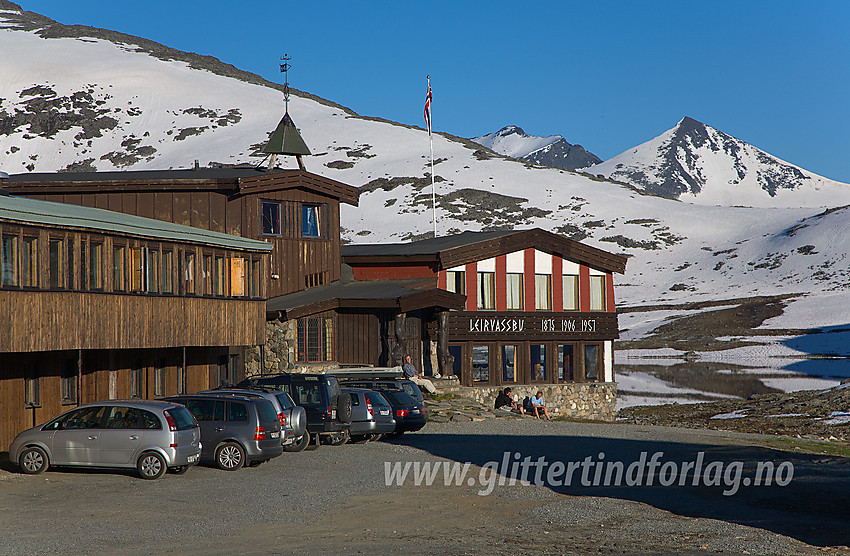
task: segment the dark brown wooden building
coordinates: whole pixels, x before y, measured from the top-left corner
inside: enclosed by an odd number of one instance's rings
[[[267,297],[271,298],[331,283],[341,279],[339,214],[341,202],[357,206],[359,196],[357,188],[300,169],[214,168],[198,168],[186,170],[74,173],[34,173],[13,175],[2,185],[9,193],[39,199],[100,208],[268,242],[273,246],[267,271],[269,281]]]
[[[108,398],[153,398],[200,389],[238,380],[242,350],[265,342],[265,302],[268,259],[272,246],[266,242],[94,208],[0,195],[0,449],[5,451],[15,434],[78,404]]]
[[[343,261],[352,268],[354,279],[358,281],[384,280],[390,277],[419,280],[421,289],[435,285],[439,291],[466,296],[463,306],[450,311],[408,315],[404,336],[414,360],[427,371],[432,365],[423,354],[430,343],[437,341],[439,365],[443,372],[457,374],[465,386],[598,381],[613,382],[613,340],[619,336],[612,274],[624,272],[627,259],[540,229],[523,231],[466,232],[456,235],[401,244],[346,245],[342,247]]]

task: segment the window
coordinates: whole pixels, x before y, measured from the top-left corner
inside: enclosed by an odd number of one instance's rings
[[[130,379],[131,383],[131,398],[136,399],[144,397],[144,370],[141,363],[137,362],[135,366],[131,370],[131,375]]]
[[[570,344],[566,345],[558,345],[558,381],[575,381],[574,372],[573,356],[574,350],[574,346]]]
[[[466,294],[465,271],[446,271],[447,279],[447,291],[448,291],[460,294]]]
[[[174,293],[173,281],[174,259],[172,250],[163,250],[162,254],[161,277],[161,287],[162,293],[167,293],[169,294]]]
[[[212,284],[212,271],[213,259],[211,255],[204,255],[203,260],[203,273],[204,291],[204,295],[212,295],[213,291]]]
[[[137,247],[130,249],[130,291],[137,292],[144,291],[145,263],[145,257],[144,250]]]
[[[535,274],[535,308],[538,310],[551,310],[551,275],[545,274]]]
[[[250,296],[254,298],[262,297],[261,286],[262,275],[261,270],[261,260],[257,259],[253,259],[251,263],[251,282],[250,280],[251,287]]]
[[[502,380],[504,382],[515,382],[516,378],[516,354],[517,350],[515,345],[502,345],[502,369],[503,373]]]
[[[63,259],[64,251],[64,240],[56,238],[50,238],[48,245],[48,252],[49,288],[54,289],[64,288],[64,283],[63,279],[64,271]]]
[[[145,248],[146,254],[146,276],[145,291],[155,293],[159,291],[160,264],[159,263],[159,250],[155,248]]]
[[[38,287],[38,273],[37,238],[33,237],[24,237],[22,242],[21,259],[21,287]]]
[[[24,366],[24,405],[29,408],[34,407],[40,407],[40,384],[39,369],[36,363],[29,363]]]
[[[126,258],[127,250],[126,246],[113,246],[113,290],[120,292],[127,291],[127,263]]]
[[[584,346],[584,361],[585,379],[589,381],[594,381],[598,380],[599,350],[599,345],[592,344]]]
[[[507,310],[523,310],[524,306],[523,283],[523,274],[519,273],[508,273],[506,282],[507,286]]]
[[[103,273],[102,269],[103,257],[103,244],[99,243],[91,242],[89,252],[89,289],[94,290],[99,290],[103,289]]]
[[[86,290],[87,270],[87,241],[81,238],[80,247],[80,281],[78,285],[78,289],[82,290]]]
[[[183,252],[182,265],[180,274],[182,287],[182,293],[188,295],[195,293],[195,275],[194,271],[195,267],[195,252]]]
[[[319,206],[315,205],[302,205],[302,237],[321,237],[320,222],[320,215]]]
[[[244,403],[234,402],[227,402],[227,421],[248,421],[248,413],[246,405]],[[263,406],[270,407],[270,404],[257,404],[258,409]]]
[[[162,396],[165,394],[166,386],[166,360],[161,359],[156,362],[154,370],[154,396]]]
[[[563,311],[579,311],[578,292],[578,275],[563,275],[562,279],[563,283]]]
[[[0,262],[2,265],[0,268],[0,273],[2,273],[2,286],[18,286],[18,280],[17,264],[18,258],[18,237],[14,236],[4,235],[2,238],[2,253],[0,256]]]
[[[75,287],[75,281],[74,246],[75,243],[72,237],[69,237],[67,243],[66,259],[67,265],[67,288],[73,290]]]
[[[590,276],[590,311],[606,311],[605,302],[605,276]]]
[[[495,308],[494,301],[495,294],[494,287],[494,272],[478,272],[478,301],[477,303],[478,309],[491,310]]]
[[[531,367],[532,371],[531,378],[532,381],[543,381],[547,380],[546,353],[546,344],[533,344],[530,346],[531,362]]]
[[[224,257],[216,256],[214,261],[213,274],[213,291],[214,295],[221,296],[226,295]]]
[[[280,203],[261,201],[262,223],[262,231],[263,235],[281,235],[280,223]]]
[[[472,350],[472,364],[473,382],[490,382],[490,371],[489,346],[485,345],[473,345]]]
[[[245,296],[245,259],[241,258],[230,258],[230,280],[231,290],[230,295],[237,297]]]
[[[335,317],[304,317],[297,320],[297,357],[299,361],[310,362],[335,361]]]
[[[77,399],[77,360],[73,359],[66,359],[62,369],[60,389],[61,391],[61,403],[65,404],[76,403]]]

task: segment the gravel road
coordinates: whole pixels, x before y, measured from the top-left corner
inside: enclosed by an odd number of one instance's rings
[[[331,447],[282,456],[256,468],[230,473],[200,466],[181,476],[168,475],[157,481],[142,481],[129,472],[56,470],[32,477],[0,470],[0,554],[154,553],[327,553],[331,554],[415,552],[512,554],[529,551],[550,554],[616,553],[849,554],[850,470],[847,459],[801,455],[753,447],[756,436],[729,432],[615,424],[490,420],[467,423],[435,423],[395,441]],[[431,486],[415,486],[411,472],[402,485],[385,485],[385,462],[445,464],[472,462],[461,485],[445,485],[442,469]],[[507,459],[509,465],[543,461],[525,476],[533,482],[538,467],[542,485],[498,484],[499,478],[478,466]],[[754,479],[757,463],[771,461],[775,469],[793,467],[793,477],[773,475],[787,486],[743,486]],[[593,487],[597,462],[620,462],[626,471],[619,486],[606,486],[604,473]],[[717,486],[692,486],[693,469],[682,471],[681,462],[697,462],[702,451],[702,466]],[[554,462],[575,462],[570,486],[559,484],[566,475]],[[658,480],[669,480],[675,466],[687,486],[659,486]],[[649,462],[659,452],[652,486],[647,486]],[[599,470],[614,469],[609,482],[616,483],[616,465]]]

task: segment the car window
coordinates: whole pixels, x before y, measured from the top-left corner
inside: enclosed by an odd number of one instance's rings
[[[211,421],[215,420],[215,410],[216,400],[212,399],[188,399],[184,404],[199,422]],[[217,420],[222,420],[221,418]]]
[[[357,393],[353,392],[349,393],[349,394],[352,400],[352,406],[356,407],[360,405],[360,401],[359,396]]]
[[[112,429],[162,429],[161,420],[153,413],[144,409],[120,406],[106,408],[108,417],[107,418],[105,428]]]
[[[277,415],[271,402],[267,400],[258,400],[255,404],[259,417],[261,421],[279,421]]]
[[[385,399],[383,395],[377,392],[370,392],[366,394],[368,399],[373,406],[381,407],[385,407],[389,406],[389,402]]]
[[[403,391],[412,397],[416,397],[416,393],[414,389],[412,384],[408,383],[402,383],[402,387]]]
[[[246,405],[240,402],[227,402],[227,421],[248,421],[248,411]],[[259,399],[257,403],[261,403]]]
[[[63,419],[60,428],[65,429],[83,429],[100,428],[103,422],[103,417],[106,412],[107,408],[103,406],[89,407],[83,408],[71,413]]]
[[[294,385],[294,397],[299,405],[321,405],[322,402],[319,384],[300,384],[298,385]]]
[[[294,404],[288,394],[284,392],[279,392],[281,393],[274,394],[283,410],[288,410],[292,408]]]
[[[198,423],[190,411],[184,407],[178,406],[167,410],[167,412],[174,419],[177,430],[179,431],[191,429],[197,427]]]
[[[394,401],[400,404],[407,405],[412,405],[417,404],[416,400],[404,392],[396,390],[397,391],[388,391],[384,393],[385,397]]]

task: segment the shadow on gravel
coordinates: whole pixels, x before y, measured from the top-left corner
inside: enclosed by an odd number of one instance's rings
[[[532,482],[539,478],[542,484],[555,492],[575,496],[599,496],[640,502],[684,516],[710,518],[768,530],[817,546],[850,545],[850,529],[846,526],[850,515],[850,459],[774,451],[764,448],[682,443],[635,439],[626,440],[575,436],[544,436],[433,434],[421,432],[392,441],[424,450],[440,458],[480,466],[497,461],[500,475],[521,477],[523,461],[536,462],[542,457],[546,463],[538,477],[536,467],[530,467],[526,477]],[[752,486],[760,462],[772,462],[772,478],[788,479],[789,463],[793,466],[793,478],[784,486],[764,486],[768,465],[762,467],[762,486]],[[692,486],[700,452],[704,452],[701,469],[697,474],[699,486]],[[471,485],[470,476],[481,486],[479,470],[473,470],[462,483]],[[654,453],[664,452],[654,457],[657,462],[650,486],[650,466]],[[570,485],[565,484],[571,466],[573,468]],[[654,434],[636,429],[635,436]],[[413,484],[413,468],[405,484]],[[444,471],[440,470],[437,481],[444,481]],[[694,462],[694,467],[683,467],[684,462]],[[507,470],[502,466],[506,456],[509,463]],[[614,462],[623,462],[621,473]],[[671,486],[661,486],[660,480]]]

